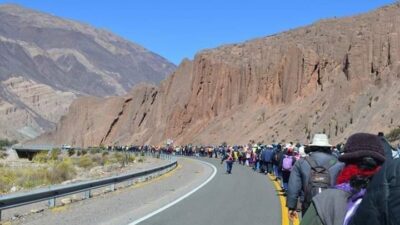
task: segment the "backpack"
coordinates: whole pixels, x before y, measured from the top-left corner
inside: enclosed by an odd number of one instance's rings
[[[272,161],[274,164],[278,164],[279,162],[279,152],[278,151],[274,151],[272,159]]]
[[[293,161],[294,161],[292,156],[284,155],[284,158],[282,164],[282,170],[285,171],[291,171],[293,166]]]
[[[313,197],[323,191],[331,187],[331,178],[329,170],[332,166],[336,164],[337,161],[333,162],[330,159],[327,164],[326,162],[327,165],[318,165],[315,160],[311,157],[306,157],[305,160],[310,164],[311,168],[309,176],[309,180],[307,184],[305,185],[304,190],[304,200],[303,204],[307,209],[310,204],[311,204],[312,200]]]

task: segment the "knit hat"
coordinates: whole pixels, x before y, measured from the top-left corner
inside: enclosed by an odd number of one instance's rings
[[[357,133],[350,136],[346,143],[344,147],[344,155],[339,156],[339,160],[347,163],[361,159],[364,157],[371,157],[381,163],[383,163],[385,160],[384,148],[379,137],[377,135],[365,133]]]

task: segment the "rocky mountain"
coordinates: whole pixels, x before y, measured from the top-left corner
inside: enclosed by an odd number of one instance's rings
[[[96,96],[101,97],[126,94],[134,85],[143,82],[157,84],[175,69],[175,65],[163,58],[138,45],[125,40],[107,31],[94,28],[82,23],[64,19],[31,10],[15,5],[0,5],[0,116],[0,137],[23,140],[32,138],[52,128],[62,115],[66,113],[69,106],[73,100],[79,96]]]
[[[68,143],[79,146],[122,144],[155,144],[164,143],[167,138],[174,139],[176,144],[195,143],[218,144],[222,142],[244,144],[250,140],[263,141],[299,141],[305,143],[315,132],[324,132],[330,136],[332,144],[344,141],[351,133],[359,131],[372,132],[387,131],[400,125],[400,5],[394,4],[369,13],[340,19],[321,20],[312,25],[243,43],[223,46],[198,53],[193,61],[185,60],[173,74],[161,83],[160,87],[145,85],[139,86],[125,96],[104,99],[82,98],[73,103],[67,115],[62,118],[55,131],[45,135],[35,141],[44,142]]]

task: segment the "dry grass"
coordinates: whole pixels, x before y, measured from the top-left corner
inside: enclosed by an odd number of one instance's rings
[[[5,159],[8,155],[8,154],[0,149],[0,159]]]
[[[89,154],[84,153],[72,155],[67,152],[62,154],[60,150],[54,150],[49,153],[45,152],[38,153],[33,159],[34,163],[30,166],[13,168],[0,163],[0,194],[9,192],[12,187],[16,187],[19,189],[30,189],[36,187],[62,183],[62,182],[76,178],[78,167],[87,170],[97,166],[113,165],[118,164],[118,167],[124,165],[127,163],[134,163],[136,159],[133,155],[128,154],[126,155],[118,152],[114,153],[98,153],[93,151]],[[144,157],[139,157],[138,162],[144,162]]]
[[[72,179],[76,175],[76,171],[71,160],[67,158],[59,161],[54,161],[45,166],[33,167],[29,167],[13,168],[5,166],[4,165],[0,166],[0,193],[5,193],[9,191],[13,186],[25,189],[29,189],[34,187],[47,185],[60,183],[66,180]]]
[[[400,140],[400,127],[398,128],[396,128],[390,131],[386,136],[387,140],[390,142],[394,142]]]

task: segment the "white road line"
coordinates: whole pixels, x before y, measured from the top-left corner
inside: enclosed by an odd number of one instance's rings
[[[155,215],[167,209],[180,202],[194,193],[203,187],[211,181],[215,176],[217,172],[217,168],[213,165],[207,162],[196,160],[198,161],[211,167],[212,167],[213,171],[212,175],[204,182],[196,188],[172,202],[153,212],[139,219],[138,219],[128,225],[135,225],[146,220]]]

